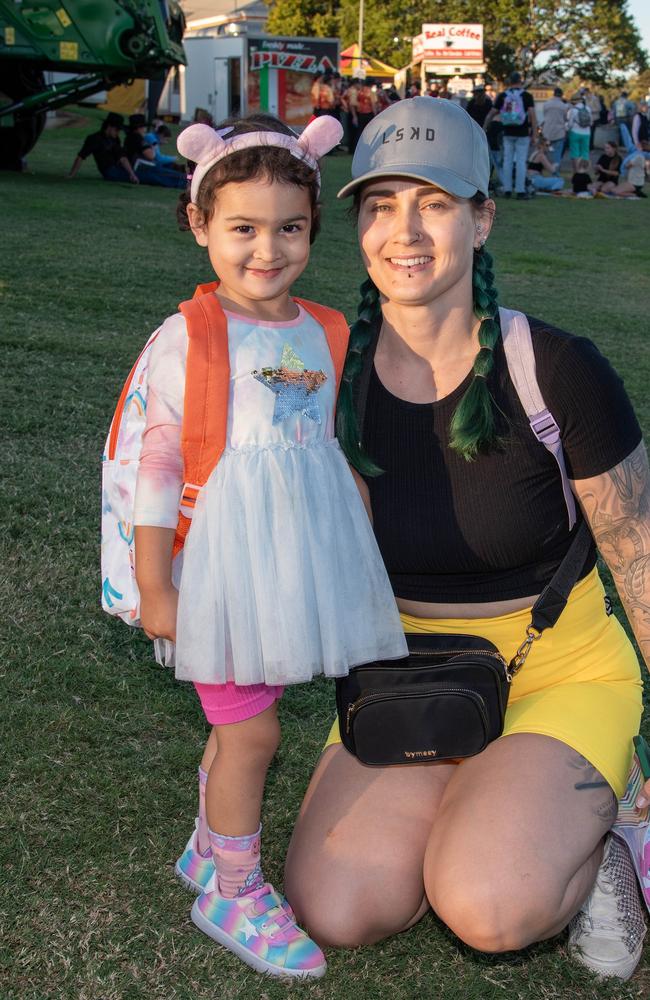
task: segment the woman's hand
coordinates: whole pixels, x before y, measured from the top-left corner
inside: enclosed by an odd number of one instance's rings
[[[152,639],[161,638],[176,642],[176,624],[178,601],[178,592],[171,584],[164,588],[141,591],[140,596],[140,618],[143,629],[148,638]]]
[[[638,809],[643,809],[650,805],[650,779],[648,779],[641,789],[635,804]]]

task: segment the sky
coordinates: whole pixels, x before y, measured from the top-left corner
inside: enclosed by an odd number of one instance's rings
[[[628,0],[628,10],[633,17],[640,32],[643,44],[646,50],[650,51],[650,3],[646,0]]]

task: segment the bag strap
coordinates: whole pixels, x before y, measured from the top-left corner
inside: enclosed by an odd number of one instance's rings
[[[527,318],[523,313],[500,307],[501,332],[509,373],[529,422],[533,434],[555,459],[560,473],[564,498],[568,516],[569,530],[573,529],[577,519],[575,499],[569,481],[562,446],[559,426],[545,404],[536,377],[536,366],[531,331]]]
[[[159,330],[156,330],[150,337],[135,361],[124,384],[110,425],[107,443],[106,456],[109,461],[115,460],[120,427],[130,395],[131,386],[139,364],[147,351],[158,337]]]
[[[184,474],[184,484],[179,506],[179,516],[173,551],[174,555],[182,548],[190,526],[192,513],[201,488],[218,462],[224,449],[226,440],[230,370],[227,329],[227,319],[218,299],[209,286],[203,286],[191,300],[181,303],[179,308],[187,323],[188,345],[181,443]]]
[[[315,302],[299,298],[293,300],[300,305],[323,327],[334,366],[336,381],[336,393],[338,393],[349,340],[349,327],[343,314],[336,310]]]
[[[183,459],[184,483],[179,506],[179,516],[173,550],[174,556],[181,550],[190,527],[192,514],[200,491],[221,457],[226,444],[230,370],[228,343],[227,318],[215,292],[220,282],[214,281],[197,286],[192,299],[180,304],[179,308],[187,323],[188,343],[181,448]],[[344,316],[338,311],[307,300],[295,299],[323,327],[334,366],[337,390],[340,383],[350,331]]]
[[[523,666],[533,643],[538,640],[546,629],[554,626],[565,608],[570,594],[577,581],[592,544],[592,535],[587,521],[583,520],[574,537],[570,546],[551,580],[540,593],[531,610],[531,622],[526,630],[526,637],[511,660],[508,670],[510,680]]]
[[[337,394],[339,388],[346,355],[349,338],[349,327],[343,314],[337,310],[309,300],[295,297],[294,301],[304,308],[324,329],[335,370]],[[219,285],[218,281],[197,285],[193,298],[197,298],[215,292]]]

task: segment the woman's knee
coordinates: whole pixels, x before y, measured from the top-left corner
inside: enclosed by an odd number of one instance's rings
[[[288,854],[284,882],[286,896],[296,913],[297,919],[322,946],[349,948],[374,943],[404,930],[421,917],[428,908],[421,877],[421,866],[405,867],[393,862],[372,868],[365,857],[355,852],[354,846],[335,842],[305,849],[294,837]]]
[[[519,950],[547,936],[557,920],[557,911],[532,884],[519,892],[507,883],[496,879],[491,884],[474,877],[470,881],[431,885],[427,879],[427,893],[429,901],[439,917],[461,941],[479,952],[496,953]]]
[[[403,931],[423,915],[428,908],[428,902],[423,898],[407,900],[396,895],[380,893],[372,882],[328,879],[320,884],[306,887],[295,884],[290,875],[285,881],[285,892],[296,914],[297,920],[322,947],[349,948],[373,944]]]

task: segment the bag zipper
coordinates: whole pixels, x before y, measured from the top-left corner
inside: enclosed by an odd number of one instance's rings
[[[481,654],[490,656],[496,658],[505,666],[507,666],[507,661],[498,651],[483,649],[461,649],[457,650],[444,651],[428,650],[409,650],[409,657],[416,656],[445,656],[452,657],[457,655],[474,654]]]
[[[348,706],[346,720],[346,735],[350,735],[352,718],[356,712],[369,703],[386,699],[390,700],[395,696],[402,699],[423,697],[427,695],[435,695],[441,693],[442,688],[446,694],[456,694],[469,695],[477,704],[486,728],[488,727],[488,720],[481,696],[471,689],[455,687],[447,683],[441,683],[435,688],[414,692],[394,691],[368,691]]]

